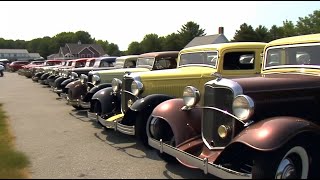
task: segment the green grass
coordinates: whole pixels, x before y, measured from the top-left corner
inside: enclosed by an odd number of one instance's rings
[[[0,104],[0,179],[15,179],[28,178],[29,175],[27,171],[28,166],[30,163],[26,155],[25,155],[21,152],[15,150],[14,147],[14,138],[11,133],[10,134],[9,127],[7,121],[8,119],[4,112],[2,108],[2,104]]]

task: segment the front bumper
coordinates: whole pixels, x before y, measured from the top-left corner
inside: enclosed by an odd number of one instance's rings
[[[98,120],[101,124],[107,128],[114,129],[116,131],[118,131],[124,134],[131,135],[135,135],[135,126],[129,126],[121,124],[121,122],[123,118],[124,114],[119,114],[111,117],[106,120],[98,116]]]
[[[207,158],[202,159],[179,149],[169,145],[162,142],[162,140],[159,141],[150,137],[148,137],[148,142],[150,146],[154,148],[159,150],[162,154],[164,152],[168,154],[181,160],[182,161],[187,163],[193,165],[193,166],[203,170],[205,174],[209,173],[214,175],[220,178],[227,179],[252,179],[252,175],[250,174],[238,172],[224,167],[220,165],[209,162]]]
[[[74,100],[70,99],[67,95],[66,100],[67,98],[67,104],[72,106],[76,106],[80,107],[80,101],[77,99]],[[63,92],[62,94],[64,94]]]
[[[66,93],[60,93],[60,97],[63,99],[67,100],[68,102],[68,98],[69,99],[67,94]],[[62,92],[62,90],[60,91]]]
[[[89,111],[87,111],[87,116],[90,120],[97,121],[98,116],[97,113],[93,113]]]
[[[90,108],[91,104],[90,102],[86,102],[81,99],[79,99],[80,106],[83,108],[88,109]]]
[[[62,93],[64,91],[61,89],[59,89],[55,87],[54,89],[53,87],[53,92],[58,93]]]

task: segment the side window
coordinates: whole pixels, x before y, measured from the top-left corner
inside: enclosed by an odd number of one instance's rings
[[[95,62],[95,60],[91,60],[89,64],[89,68],[90,67],[94,66]]]
[[[113,63],[111,62],[105,61],[101,61],[100,63],[100,67],[113,67]]]
[[[134,61],[127,60],[124,65],[124,68],[135,68],[136,66],[136,62]]]
[[[164,58],[156,60],[155,64],[155,68],[156,70],[165,69],[169,69],[176,68],[177,64],[174,58],[170,57],[171,58]]]
[[[254,69],[255,53],[253,52],[229,52],[224,55],[223,68],[225,70],[243,70]]]

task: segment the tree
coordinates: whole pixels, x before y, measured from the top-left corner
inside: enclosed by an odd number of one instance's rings
[[[74,37],[77,41],[81,41],[82,44],[90,44],[94,43],[94,39],[90,37],[92,36],[87,32],[83,31],[78,31],[75,33],[75,37]]]
[[[320,33],[320,10],[316,10],[312,13],[314,14],[308,14],[310,15],[303,18],[304,17],[299,17],[299,19],[297,22],[296,29],[298,34],[303,35],[307,34]]]
[[[254,42],[258,41],[258,37],[256,32],[254,31],[252,26],[250,24],[249,26],[245,23],[244,23],[240,25],[240,29],[238,30],[236,30],[235,34],[232,41],[239,42]]]
[[[279,27],[278,27],[275,25],[274,25],[270,28],[269,32],[270,38],[270,40],[280,39],[278,38],[283,38],[284,36],[283,28]]]
[[[259,25],[255,30],[257,37],[257,41],[262,42],[269,42],[271,39],[270,34],[268,30],[265,26]]]
[[[283,20],[283,24],[282,28],[284,35],[284,37],[289,37],[298,35],[297,31],[295,27],[295,26],[292,21],[285,20],[284,22]]]
[[[107,47],[106,52],[108,55],[113,56],[120,56],[121,52],[119,49],[118,45],[114,44],[115,43],[110,43]]]
[[[165,51],[180,51],[181,49],[181,48],[179,44],[179,40],[180,36],[178,34],[174,33],[173,33],[169,35],[167,35],[167,36],[163,38],[162,43],[162,50]]]
[[[128,47],[128,49],[126,53],[128,55],[138,55],[143,53],[143,52],[142,48],[139,42],[135,41],[134,41],[130,43]]]
[[[190,21],[183,25],[182,26],[180,30],[178,30],[179,38],[179,43],[180,47],[177,49],[181,49],[185,47],[190,41],[196,37],[201,36],[207,35],[205,34],[205,30],[201,28],[200,27],[198,24],[192,21]]]
[[[109,44],[110,43],[106,40],[107,41],[100,40],[96,40],[95,43],[101,46],[106,53],[107,51],[107,47]]]
[[[161,40],[158,36],[157,34],[147,34],[143,39],[140,44],[142,49],[144,53],[149,52],[155,52],[160,51],[162,50],[161,45]]]

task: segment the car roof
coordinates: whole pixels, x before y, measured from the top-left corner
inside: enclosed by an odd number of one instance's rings
[[[316,34],[303,35],[290,37],[278,39],[270,42],[266,45],[266,48],[271,46],[284,45],[296,44],[309,43],[315,43],[320,42],[320,33]]]

